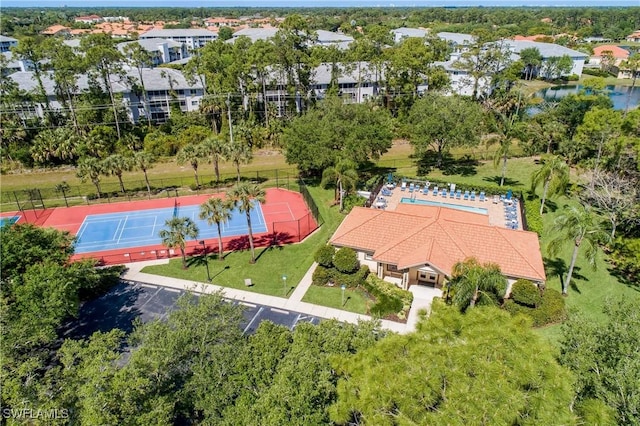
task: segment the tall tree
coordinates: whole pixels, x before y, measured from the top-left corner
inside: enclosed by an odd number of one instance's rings
[[[598,244],[609,241],[609,236],[602,227],[600,218],[595,214],[590,206],[582,204],[578,206],[572,206],[566,209],[564,213],[555,218],[551,231],[551,235],[558,235],[548,245],[549,254],[553,256],[557,255],[563,245],[567,243],[573,244],[573,251],[566,277],[562,283],[562,293],[566,296],[581,245],[585,244],[587,248],[585,253],[586,259],[595,270],[596,266],[596,258],[598,250]]]
[[[573,61],[569,55],[564,55],[559,57],[550,57],[545,60],[542,64],[541,69],[541,74],[548,80],[554,80],[559,78],[564,75],[568,74],[572,69],[573,65]]]
[[[584,147],[583,151],[590,153],[596,148],[594,163],[594,168],[592,174],[591,185],[593,188],[594,182],[593,177],[599,173],[600,169],[600,165],[604,150],[609,146],[615,143],[622,133],[622,127],[623,119],[622,114],[617,111],[609,109],[595,108],[585,113],[582,124],[579,125],[576,132],[575,139]],[[589,153],[585,155],[590,157]],[[615,149],[609,151],[615,151]]]
[[[251,263],[255,263],[256,259],[255,258],[253,234],[251,222],[251,212],[255,207],[255,203],[265,203],[265,191],[258,185],[248,184],[244,183],[237,186],[227,193],[227,199],[229,204],[237,208],[241,213],[245,213],[247,222],[248,234],[251,253]]]
[[[393,134],[391,118],[388,111],[369,104],[354,104],[346,105],[338,98],[328,98],[302,116],[295,118],[285,130],[283,136],[286,162],[290,164],[296,164],[301,171],[319,174],[328,167],[335,165],[340,158],[346,158],[352,161],[360,168],[369,161],[378,158],[390,148]]]
[[[507,282],[498,265],[494,264],[480,264],[476,258],[470,258],[454,264],[451,281],[448,285],[455,291],[452,301],[462,311],[472,308],[478,303],[490,305],[500,301],[504,297],[507,286]]]
[[[122,174],[126,171],[131,171],[134,165],[131,157],[127,157],[123,155],[119,154],[113,154],[106,158],[102,162],[102,168],[104,173],[111,175],[115,175],[118,179],[120,186],[121,191],[124,195],[126,192],[122,178]]]
[[[170,249],[179,248],[182,258],[183,269],[187,269],[185,248],[188,240],[191,239],[196,239],[199,233],[197,225],[189,217],[173,217],[166,220],[165,225],[166,229],[160,230],[159,235],[162,240],[162,244]]]
[[[305,108],[302,99],[308,92],[313,79],[313,70],[315,66],[311,56],[311,45],[317,38],[317,34],[311,28],[306,18],[297,14],[290,14],[280,25],[274,39],[275,50],[277,55],[276,64],[285,80],[288,87],[288,99],[295,104],[296,113],[302,112]]]
[[[103,33],[98,34],[90,34],[81,39],[80,47],[85,55],[85,60],[90,70],[100,79],[102,84],[109,95],[115,123],[118,139],[122,137],[113,84],[112,80],[122,76],[123,72],[122,65],[123,57],[116,47],[114,40],[109,34]]]
[[[223,262],[224,259],[223,244],[221,229],[221,225],[227,222],[231,219],[231,211],[227,202],[220,198],[212,197],[200,206],[199,218],[206,220],[209,225],[216,224],[218,235],[218,259]]]
[[[614,240],[617,226],[624,221],[629,220],[640,215],[640,194],[636,181],[629,177],[613,173],[599,173],[593,177],[594,186],[588,185],[580,195],[580,198],[585,202],[593,206],[597,211],[608,219],[611,225],[611,231],[610,238]]]
[[[77,133],[80,132],[79,126],[76,114],[75,99],[78,92],[78,88],[77,83],[78,75],[84,72],[82,61],[75,53],[72,47],[65,44],[58,38],[48,38],[45,43],[45,49],[47,50],[50,61],[50,65],[53,72],[53,79],[56,85],[56,91],[62,104],[69,109],[72,122]]]
[[[210,159],[213,164],[214,170],[216,177],[216,182],[220,182],[220,174],[219,167],[220,161],[224,161],[228,155],[228,147],[220,136],[213,134],[204,139],[203,144],[204,148],[210,156]]]
[[[575,313],[563,324],[561,346],[560,363],[572,371],[575,378],[576,407],[578,412],[590,411],[593,406],[605,403],[612,418],[601,420],[599,424],[637,424],[640,419],[640,397],[638,385],[640,381],[640,358],[637,354],[640,350],[640,297],[631,297],[623,300],[608,301],[604,306],[605,321],[595,321],[583,314]],[[585,417],[586,423],[595,424],[597,420],[589,422]]]
[[[253,158],[253,154],[252,149],[245,141],[240,138],[236,138],[234,142],[228,145],[227,146],[227,158],[235,165],[237,174],[237,179],[238,185],[240,182],[240,164],[248,164]]]
[[[443,154],[453,147],[460,146],[471,146],[479,144],[479,130],[482,122],[481,107],[475,103],[457,96],[428,95],[417,101],[411,109],[409,116],[409,129],[411,137],[411,142],[417,154],[423,156],[429,148],[433,148],[437,153],[438,158],[437,166],[441,167],[443,163]]]
[[[337,386],[338,399],[329,409],[331,421],[340,425],[355,424],[362,425],[517,424],[575,424],[575,418],[570,408],[572,398],[571,375],[558,364],[552,347],[537,336],[528,323],[494,307],[484,307],[470,310],[464,315],[454,309],[434,300],[428,319],[420,324],[416,333],[388,336],[373,346],[354,355],[337,358],[334,363],[339,379]]]
[[[628,91],[625,106],[624,115],[625,113],[625,117],[629,111],[630,105],[631,96],[634,90],[638,76],[640,75],[640,52],[636,52],[627,59],[620,64],[620,68],[624,70],[628,70],[630,72],[632,81],[631,89]]]
[[[322,184],[324,187],[336,185],[336,200],[339,200],[340,211],[342,211],[344,207],[344,197],[348,191],[355,188],[358,180],[358,175],[353,162],[349,160],[339,160],[337,164],[324,170],[322,177]]]
[[[45,115],[49,120],[49,125],[55,124],[53,118],[50,102],[44,85],[43,78],[45,75],[42,62],[46,56],[43,43],[38,39],[34,37],[23,37],[18,45],[12,48],[12,52],[20,59],[30,64],[33,68],[33,76],[37,82],[38,90],[38,101],[45,105]]]
[[[461,53],[460,59],[454,62],[453,66],[468,73],[472,90],[472,99],[476,99],[485,93],[479,93],[481,89],[486,92],[491,86],[493,77],[510,62],[510,53],[506,45],[503,41],[489,41],[491,38],[490,34],[478,33],[471,45]]]
[[[137,42],[130,42],[124,46],[124,56],[126,57],[126,61],[137,70],[140,85],[139,90],[142,95],[144,103],[145,115],[147,119],[148,126],[151,127],[151,109],[145,84],[143,72],[143,69],[153,67],[153,59],[150,52],[143,47]]]
[[[95,185],[97,192],[98,198],[101,198],[100,177],[103,172],[103,167],[102,162],[98,159],[91,157],[84,157],[79,160],[77,166],[77,175],[83,182],[88,179]]]
[[[543,60],[542,56],[537,48],[533,47],[534,48],[527,48],[522,50],[519,55],[522,62],[525,66],[524,72],[525,76],[525,80],[532,80],[534,76],[537,76],[541,65]]]
[[[534,172],[531,179],[531,187],[533,192],[541,184],[543,184],[543,192],[540,209],[540,214],[543,214],[544,206],[548,196],[558,194],[564,191],[569,182],[569,168],[564,160],[560,156],[554,155],[548,155],[541,158],[542,167]]]
[[[154,166],[155,158],[152,154],[145,151],[139,151],[134,153],[133,160],[133,164],[135,168],[143,172],[148,192],[148,196],[151,197],[151,191],[147,171]]]
[[[201,144],[195,144],[191,143],[186,145],[178,152],[177,159],[178,164],[183,164],[188,163],[192,168],[194,172],[196,187],[199,188],[200,184],[198,174],[198,169],[201,159],[205,156],[205,152]]]

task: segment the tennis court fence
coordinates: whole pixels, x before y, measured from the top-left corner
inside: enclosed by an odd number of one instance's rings
[[[314,217],[312,213],[308,213],[300,218],[295,220],[272,222],[270,228],[272,232],[262,235],[254,236],[254,243],[257,249],[261,247],[274,246],[302,241],[319,227],[319,224]],[[94,253],[87,253],[86,257],[97,259],[100,265],[111,265],[150,260],[164,259],[181,256],[180,249],[171,250],[166,248],[147,250],[141,250],[133,248],[124,250],[118,253],[101,255]],[[203,254],[203,247],[198,240],[192,241],[188,241],[185,250],[187,256],[197,256]],[[217,242],[210,243],[214,248],[209,248],[209,254],[217,250]],[[231,250],[229,246],[233,245],[233,240],[225,242],[225,250]]]
[[[151,191],[147,191],[145,179],[131,180],[124,180],[125,192],[122,192],[118,182],[103,182],[99,184],[101,194],[98,198],[96,186],[90,183],[75,185],[69,185],[64,182],[54,186],[12,191],[0,190],[1,211],[20,211],[79,205],[87,205],[160,198],[174,197],[222,192],[236,184],[238,176],[234,173],[220,174],[220,180],[216,179],[215,175],[205,174],[199,174],[200,187],[196,187],[194,177],[184,177],[153,179],[149,179],[149,184]],[[294,167],[290,169],[277,169],[241,172],[241,181],[254,183],[258,183],[265,188],[273,187],[296,190],[297,186],[298,172]]]

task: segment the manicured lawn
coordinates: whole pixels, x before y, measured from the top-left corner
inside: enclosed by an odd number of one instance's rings
[[[448,180],[459,185],[498,185],[500,180],[501,166],[495,169],[491,155],[486,155],[486,150],[479,150],[475,154],[467,149],[467,154],[480,158],[485,157],[489,160],[480,160],[475,164],[465,164],[461,162],[455,162],[444,170],[433,168],[424,176],[419,176],[426,179],[431,178]],[[414,159],[409,157],[413,152],[411,145],[407,143],[397,144],[375,164],[379,166],[395,168],[395,174],[411,177],[418,177],[418,168]],[[517,189],[529,189],[531,173],[539,167],[536,163],[537,157],[521,157],[508,159],[505,184]],[[465,151],[457,150],[452,153],[456,156],[463,155]]]
[[[313,234],[301,243],[267,248],[256,248],[257,263],[250,264],[250,251],[232,252],[226,255],[223,261],[212,258],[209,262],[210,271],[213,283],[223,286],[283,297],[285,292],[282,276],[287,275],[287,297],[291,294],[292,290],[300,281],[313,262],[314,254],[317,248],[325,243],[335,230],[344,216],[337,211],[337,207],[333,206],[333,191],[321,189],[317,187],[308,187],[315,200],[325,223]],[[144,267],[143,272],[183,279],[206,282],[206,269],[202,258],[190,258],[190,267],[186,270],[182,269],[181,259],[171,259],[169,264]],[[246,287],[243,280],[247,278],[251,278],[254,285],[250,287]]]
[[[315,304],[348,311],[361,314],[368,314],[368,298],[362,294],[361,290],[353,289],[345,289],[345,302],[342,306],[342,291],[339,286],[331,287],[324,287],[312,285],[306,293],[303,299],[304,302]]]
[[[602,321],[606,318],[602,312],[603,307],[611,301],[623,298],[635,298],[640,297],[640,292],[633,288],[621,282],[609,272],[610,267],[605,258],[604,254],[600,250],[597,262],[597,269],[593,270],[587,263],[581,250],[576,265],[566,301],[569,312],[579,312],[584,314],[594,321]],[[548,232],[555,218],[569,205],[575,205],[577,201],[563,197],[552,200],[552,207],[556,206],[554,211],[549,211],[542,216],[545,227],[545,233],[542,239],[542,247],[543,257],[545,261],[547,277],[547,287],[561,291],[561,277],[565,279],[573,248],[571,244],[567,244],[555,258],[549,258],[546,245],[555,237]],[[560,324],[540,329],[539,333],[555,341],[560,335]]]

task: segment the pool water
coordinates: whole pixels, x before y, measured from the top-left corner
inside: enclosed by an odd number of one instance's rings
[[[488,215],[488,209],[456,204],[447,203],[424,200],[418,199],[405,198],[401,198],[401,203],[410,204],[428,205],[429,206],[442,207],[460,210],[473,213]]]
[[[4,227],[6,225],[11,225],[15,223],[19,220],[20,216],[11,216],[7,217],[1,217],[0,220],[0,227]]]

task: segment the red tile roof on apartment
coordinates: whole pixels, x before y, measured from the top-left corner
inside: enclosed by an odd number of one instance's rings
[[[614,45],[601,45],[593,49],[594,53],[593,56],[603,56],[604,52],[608,51],[612,53],[614,58],[619,59],[626,59],[630,56],[630,52],[618,46]]]
[[[536,281],[545,281],[546,277],[537,234],[532,232],[507,229],[489,225],[487,217],[479,214],[441,207],[400,205],[396,211],[387,211],[357,207],[348,215],[333,235],[330,241],[333,245],[342,246],[373,253],[373,259],[380,262],[397,265],[398,270],[427,264],[450,277],[455,263],[473,256],[483,263],[490,262],[498,264],[505,276],[530,279]]]

